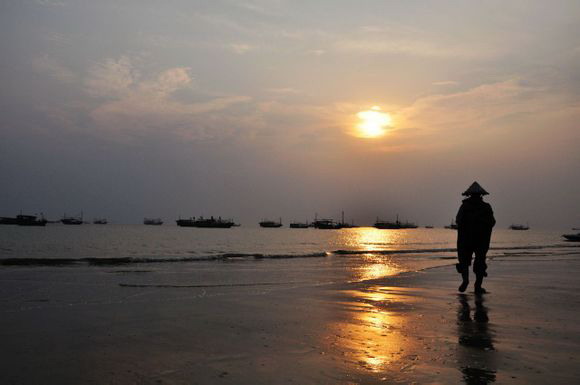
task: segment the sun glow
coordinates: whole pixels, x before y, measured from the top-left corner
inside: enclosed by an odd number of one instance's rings
[[[358,131],[357,136],[365,138],[376,138],[382,136],[386,133],[386,128],[392,125],[392,118],[388,113],[382,112],[380,107],[374,106],[369,110],[358,112],[356,116],[360,119],[360,123],[357,126]]]

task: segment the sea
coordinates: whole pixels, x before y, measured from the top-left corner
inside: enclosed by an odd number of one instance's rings
[[[5,279],[33,270],[36,277],[57,272],[62,279],[73,277],[79,272],[112,273],[118,275],[117,284],[129,287],[208,287],[311,285],[372,280],[456,263],[456,230],[440,228],[426,229],[381,230],[369,227],[334,230],[235,227],[230,229],[184,228],[173,225],[154,226],[113,224],[68,226],[59,224],[49,224],[45,227],[0,226],[0,271]],[[504,260],[520,261],[568,259],[579,258],[580,244],[566,241],[561,237],[562,231],[542,231],[538,230],[518,231],[498,228],[494,230],[488,255],[491,272],[494,263]]]

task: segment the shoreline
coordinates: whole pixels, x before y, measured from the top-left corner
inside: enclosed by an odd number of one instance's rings
[[[534,261],[492,259],[489,278],[483,284],[491,292],[478,299],[469,287],[466,294],[458,294],[459,276],[450,265],[368,281],[315,286],[295,284],[267,287],[121,287],[110,283],[121,278],[97,269],[78,269],[82,274],[73,281],[64,281],[56,268],[52,276],[40,278],[33,270],[20,270],[18,288],[3,273],[0,327],[4,348],[0,354],[0,367],[5,383],[114,384],[138,383],[147,384],[319,384],[393,384],[502,383],[516,384],[573,383],[580,379],[576,363],[580,353],[580,327],[576,325],[577,307],[580,303],[580,254],[577,259]]]

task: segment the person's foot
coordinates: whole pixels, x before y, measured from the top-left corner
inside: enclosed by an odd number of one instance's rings
[[[459,287],[458,290],[460,292],[465,292],[465,290],[466,290],[469,283],[470,282],[466,280],[465,279]]]
[[[479,295],[487,293],[487,292],[484,288],[480,286],[476,286],[474,289],[475,294]]]

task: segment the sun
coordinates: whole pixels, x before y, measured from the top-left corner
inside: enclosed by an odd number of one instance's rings
[[[388,113],[382,112],[380,107],[375,106],[370,109],[365,111],[361,111],[357,113],[357,117],[361,120],[357,127],[357,136],[364,138],[377,138],[383,136],[386,132],[386,128],[392,125],[392,118]]]

